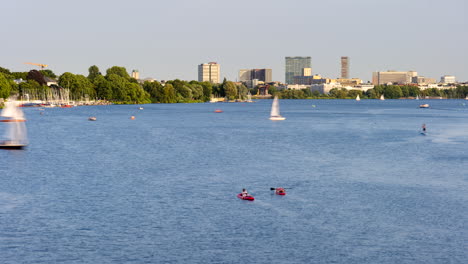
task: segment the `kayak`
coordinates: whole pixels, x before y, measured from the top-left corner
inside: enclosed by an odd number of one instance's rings
[[[286,192],[284,188],[276,188],[275,190],[275,194],[280,195],[286,195]]]
[[[241,193],[240,193],[236,196],[239,198],[245,200],[254,201],[254,197],[250,195],[244,196],[243,197]]]

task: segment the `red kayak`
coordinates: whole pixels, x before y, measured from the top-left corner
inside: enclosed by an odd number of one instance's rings
[[[286,192],[284,188],[276,188],[275,190],[275,194],[280,195],[286,195]]]
[[[254,201],[254,197],[250,195],[244,196],[242,196],[242,193],[240,193],[236,196],[241,199],[250,201]]]

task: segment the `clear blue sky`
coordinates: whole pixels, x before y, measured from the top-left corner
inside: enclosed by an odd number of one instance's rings
[[[204,62],[215,61],[221,64],[221,76],[235,81],[239,68],[273,68],[273,80],[284,81],[284,56],[311,56],[313,73],[332,78],[338,77],[340,73],[340,56],[350,56],[350,76],[370,80],[373,71],[397,70],[415,70],[421,75],[438,79],[443,75],[455,75],[459,81],[468,81],[468,0],[320,0],[276,0],[174,0],[168,1],[134,0],[130,1],[114,0],[15,0],[2,3],[0,51],[0,66],[15,71],[26,71],[32,68],[23,62],[50,64],[49,68],[57,74],[68,72],[87,75],[89,66],[97,65],[103,73],[108,67],[116,65],[126,67],[128,71],[139,69],[141,78],[152,77],[158,79],[197,79],[197,65]]]

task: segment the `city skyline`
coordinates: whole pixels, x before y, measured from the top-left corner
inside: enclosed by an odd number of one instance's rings
[[[459,81],[468,81],[468,55],[463,45],[468,39],[465,33],[468,23],[464,13],[468,4],[461,0],[436,1],[428,0],[380,2],[368,0],[345,1],[339,0],[325,2],[309,1],[278,2],[241,0],[234,3],[209,0],[190,1],[186,0],[158,3],[151,1],[96,1],[64,2],[52,0],[38,1],[9,1],[4,4],[5,13],[0,19],[5,26],[0,30],[5,39],[0,44],[2,55],[1,66],[14,71],[27,71],[35,68],[22,63],[33,62],[46,64],[57,74],[68,72],[87,75],[88,68],[96,64],[102,72],[112,66],[123,66],[129,71],[139,69],[141,78],[197,80],[197,70],[195,66],[203,62],[217,61],[222,67],[220,79],[236,80],[239,69],[273,69],[273,80],[284,82],[284,56],[311,56],[313,73],[332,78],[340,78],[340,56],[352,58],[349,74],[350,78],[356,77],[370,82],[373,72],[390,70],[405,71],[415,70],[425,76],[438,79],[445,75],[455,75]],[[449,8],[449,12],[440,12],[440,3]],[[253,24],[265,29],[259,34],[258,27],[248,27]],[[249,3],[249,9],[242,8]]]

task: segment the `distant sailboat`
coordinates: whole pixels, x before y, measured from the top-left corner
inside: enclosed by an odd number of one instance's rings
[[[250,90],[247,95],[247,100],[245,101],[250,103],[254,101],[252,101],[252,96],[250,92]]]
[[[27,136],[25,123],[25,119],[23,111],[18,107],[18,102],[10,99],[9,101],[5,102],[5,106],[0,115],[6,118],[1,120],[0,121],[5,123],[7,127],[5,136],[7,140],[0,141],[0,148],[5,149],[21,149],[27,146]]]
[[[279,101],[277,96],[275,96],[274,100],[273,100],[270,117],[270,120],[274,121],[278,121],[285,120],[286,118],[281,116],[280,113],[279,105]]]
[[[415,99],[418,100],[419,100],[419,95],[417,95]]]
[[[380,97],[380,100],[385,100],[383,93]]]
[[[360,95],[357,95],[356,100],[356,101],[360,101],[361,100],[359,96]]]
[[[468,94],[465,98],[465,100],[468,100]]]

